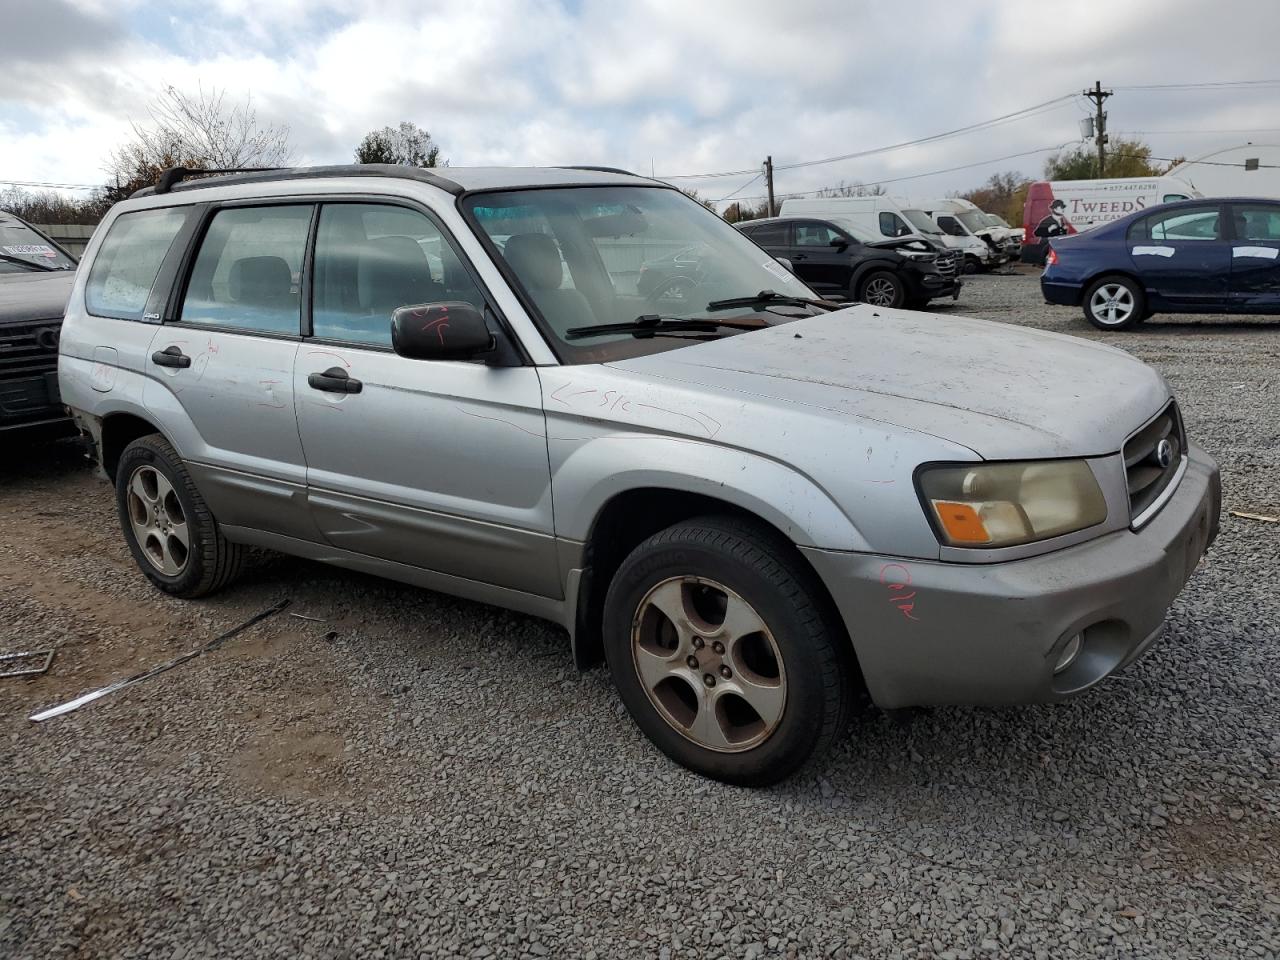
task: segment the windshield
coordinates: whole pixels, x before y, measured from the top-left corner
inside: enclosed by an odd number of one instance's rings
[[[942,232],[934,221],[924,212],[920,210],[903,209],[902,213],[919,232],[926,234],[941,234]]]
[[[0,215],[0,274],[31,273],[41,270],[75,270],[76,263],[53,246],[49,240],[16,218]]]
[[[957,217],[971,233],[976,233],[981,230],[986,229],[990,226],[984,219],[984,215],[974,211],[963,211],[956,214]]]
[[[785,297],[812,298],[814,293],[775,260],[714,213],[674,189],[620,186],[519,190],[475,195],[465,200],[465,210],[515,276],[550,345],[565,363],[599,362],[679,347],[698,341],[689,333],[637,336],[627,331],[583,338],[566,336],[570,331],[656,316],[677,320],[710,316],[719,321],[752,316],[765,325],[821,311],[803,306],[760,303],[709,310],[714,301],[747,297],[769,289]],[[733,335],[741,331],[726,327],[698,337]]]

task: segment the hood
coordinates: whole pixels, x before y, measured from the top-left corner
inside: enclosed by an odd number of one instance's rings
[[[1115,454],[1129,435],[1157,412],[1170,396],[1165,382],[1153,369],[1123,351],[1081,339],[993,322],[860,305],[833,313],[610,365],[632,373],[770,401],[774,408],[791,404],[825,410],[826,414],[889,424],[963,445],[987,460]]]
[[[75,277],[75,271],[37,272],[0,275],[0,323],[53,319],[59,319],[63,317]]]

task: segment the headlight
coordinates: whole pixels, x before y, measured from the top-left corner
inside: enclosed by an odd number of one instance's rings
[[[920,471],[919,488],[942,543],[952,546],[976,548],[1006,547],[1050,538],[1100,524],[1107,516],[1106,502],[1091,469],[1084,460],[1069,460],[937,466]]]

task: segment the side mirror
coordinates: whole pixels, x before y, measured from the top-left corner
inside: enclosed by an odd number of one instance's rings
[[[401,306],[393,312],[391,320],[392,346],[397,355],[413,359],[443,359],[462,360],[495,350],[495,336],[489,330],[482,312],[464,300],[437,303]]]
[[[844,252],[849,246],[848,242],[842,238],[836,237],[829,241],[829,246],[833,247],[839,252]]]
[[[775,257],[774,259],[789,271],[794,274],[794,267],[790,259],[780,257]]]

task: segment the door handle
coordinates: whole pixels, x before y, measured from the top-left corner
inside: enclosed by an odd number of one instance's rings
[[[177,345],[171,345],[163,350],[154,352],[151,357],[152,361],[157,365],[176,368],[190,368],[192,361],[191,357],[185,355]]]
[[[311,373],[308,377],[308,385],[314,389],[328,392],[351,394],[361,393],[363,386],[362,382],[349,376],[346,370],[335,366],[330,368],[322,373]]]
[[[803,253],[798,253],[793,255],[790,259],[794,260],[804,260],[808,259],[808,255]]]

